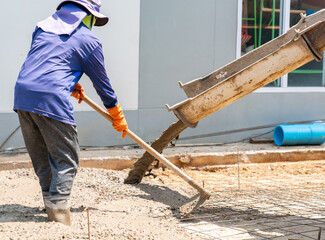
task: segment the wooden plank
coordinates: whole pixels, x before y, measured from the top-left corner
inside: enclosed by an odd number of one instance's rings
[[[304,10],[290,10],[290,13],[296,14],[305,13],[307,12]],[[264,12],[273,12],[273,9],[271,8],[262,8],[260,9]],[[275,12],[279,13],[280,11],[280,9],[275,9]]]

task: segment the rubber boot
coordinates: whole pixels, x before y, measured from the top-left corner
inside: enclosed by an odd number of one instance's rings
[[[51,221],[59,222],[65,225],[70,226],[71,224],[71,218],[70,209],[68,206],[68,201],[65,197],[45,196],[44,195],[44,200],[46,212],[48,216],[48,219]]]
[[[46,207],[46,212],[48,216],[48,219],[51,221],[59,222],[65,225],[70,226],[71,224],[71,220],[70,211],[69,207],[68,209],[52,209],[48,207]]]

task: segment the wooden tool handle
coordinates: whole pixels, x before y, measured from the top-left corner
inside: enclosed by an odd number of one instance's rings
[[[174,165],[164,157],[140,138],[129,129],[127,135],[129,137],[149,153],[164,164],[167,167],[173,171],[193,187],[200,192],[201,196],[203,195],[207,197],[211,195],[207,192],[196,183],[187,175],[180,170],[179,168]],[[108,113],[88,97],[86,95],[83,99],[85,102],[95,110],[113,124],[113,120],[109,115]]]
[[[97,104],[92,100],[88,97],[86,95],[83,99],[86,103],[100,114],[110,122],[113,123],[113,119],[111,117],[108,113],[107,111],[106,111]]]

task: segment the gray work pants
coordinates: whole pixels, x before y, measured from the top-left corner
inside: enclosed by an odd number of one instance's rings
[[[26,147],[32,162],[35,172],[39,179],[39,181],[42,191],[44,197],[49,196],[55,202],[56,197],[59,200],[65,199],[68,200],[70,195],[75,175],[76,175],[79,162],[79,144],[77,136],[77,131],[75,126],[63,123],[59,121],[30,112],[22,111],[18,110],[18,115]]]

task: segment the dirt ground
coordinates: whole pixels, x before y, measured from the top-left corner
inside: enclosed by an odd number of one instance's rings
[[[80,168],[75,181],[71,198],[72,214],[72,227],[67,227],[58,223],[48,222],[42,204],[41,195],[36,176],[31,169],[24,169],[8,171],[0,171],[0,239],[88,239],[88,233],[87,212],[84,211],[85,207],[89,208],[90,233],[91,239],[198,239],[211,239],[206,235],[199,235],[194,232],[188,231],[180,225],[182,215],[178,207],[189,197],[197,193],[189,185],[169,170],[157,169],[153,170],[155,177],[149,175],[140,185],[123,185],[123,181],[129,170],[119,171]],[[309,188],[325,188],[325,161],[309,161],[311,162],[288,163],[208,167],[199,169],[182,169],[190,176],[205,188],[212,192],[212,196],[198,212],[195,216],[199,216],[213,210],[205,206],[214,206],[213,212],[223,215],[222,208],[215,207],[214,203],[222,199],[226,202],[234,192],[238,195],[253,191],[263,190],[270,193],[284,189],[291,198],[307,199],[311,197],[313,193],[301,195],[293,189]],[[291,210],[290,214],[294,214]]]
[[[88,239],[88,232],[87,213],[83,210],[88,206],[90,215],[90,231],[91,239],[206,239],[192,234],[188,233],[178,225],[176,218],[164,217],[171,214],[173,210],[170,206],[176,206],[186,197],[154,180],[145,180],[142,184],[135,186],[122,184],[127,172],[96,169],[89,169],[81,168],[77,174],[71,198],[72,214],[72,227],[67,227],[61,224],[47,221],[41,199],[41,195],[36,176],[31,169],[25,169],[9,171],[0,171],[0,187],[1,191],[0,204],[0,239]]]

